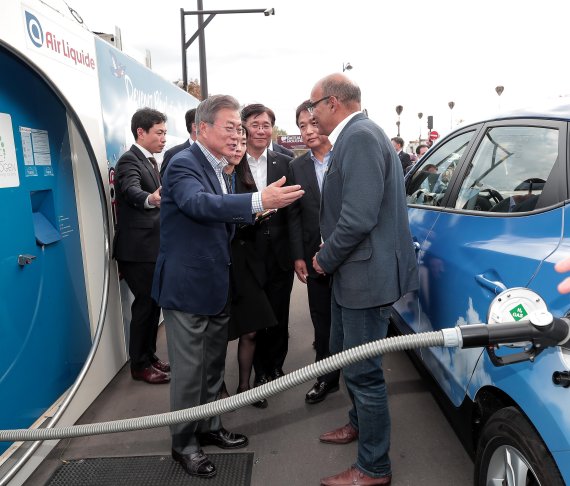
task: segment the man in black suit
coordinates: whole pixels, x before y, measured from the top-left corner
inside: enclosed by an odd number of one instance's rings
[[[398,136],[391,139],[392,144],[397,153],[399,158],[402,165],[403,173],[406,174],[409,168],[412,164],[411,158],[409,154],[403,151],[405,141],[400,137]]]
[[[259,235],[258,244],[262,246],[260,253],[266,255],[264,260],[266,279],[264,287],[278,324],[257,332],[254,360],[255,384],[260,384],[283,375],[283,366],[288,350],[288,329],[290,294],[292,289],[294,275],[292,261],[290,255],[287,216],[287,209],[282,209],[262,224],[263,228]],[[275,122],[274,112],[269,108],[261,104],[252,104],[245,107],[241,112],[242,121],[248,131],[247,151],[241,164],[247,164],[254,179],[257,190],[261,191],[269,184],[287,175],[291,158],[267,149]]]
[[[332,146],[326,135],[320,135],[314,119],[307,110],[310,103],[306,101],[296,109],[296,123],[300,130],[302,139],[309,151],[291,162],[288,183],[302,185],[306,194],[289,207],[289,229],[292,257],[297,278],[307,286],[310,313],[315,332],[316,362],[330,356],[329,346],[331,321],[331,295],[329,275],[319,275],[312,266],[312,258],[319,250],[321,239],[319,224],[319,216],[322,184],[327,168]],[[318,377],[317,381],[306,395],[305,401],[310,404],[318,403],[326,398],[327,394],[339,390],[339,371],[337,370]]]
[[[129,350],[132,378],[153,384],[165,383],[170,380],[170,365],[156,357],[156,341],[160,312],[160,308],[151,297],[152,280],[159,248],[161,188],[157,163],[153,155],[162,151],[165,145],[166,127],[166,115],[149,108],[142,108],[134,114],[131,121],[131,130],[136,141],[118,160],[115,170],[115,179],[117,210],[117,223],[114,244],[114,257],[118,262],[118,268],[134,296],[131,311]]]
[[[174,146],[169,149],[165,152],[160,170],[160,176],[163,177],[166,169],[172,157],[176,154],[184,149],[189,147],[195,142],[197,137],[195,119],[196,109],[195,108],[188,110],[185,114],[185,122],[187,130],[189,134],[189,139],[182,143]]]
[[[296,157],[295,156],[294,152],[291,150],[275,142],[271,141],[270,142],[268,148],[269,150],[286,155],[292,158]]]

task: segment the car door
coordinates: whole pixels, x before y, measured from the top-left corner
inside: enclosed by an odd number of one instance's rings
[[[423,315],[426,307],[430,308],[430,293],[428,277],[430,270],[429,252],[425,253],[429,247],[429,236],[433,227],[441,213],[448,195],[448,188],[452,187],[454,179],[454,172],[468,152],[469,147],[477,132],[477,126],[472,126],[449,137],[430,150],[419,165],[410,172],[406,179],[406,189],[410,229],[418,260],[420,283],[420,290],[408,294],[393,305],[399,317],[395,322],[401,333],[424,332],[428,330],[425,325],[428,321]],[[417,350],[417,354],[421,356],[422,350]]]
[[[494,297],[504,289],[528,286],[540,265],[559,245],[563,227],[563,208],[556,204],[560,198],[560,180],[566,180],[566,122],[527,119],[487,123],[479,133],[468,156],[463,162],[445,201],[446,206],[434,223],[422,247],[422,265],[425,281],[420,289],[421,329],[427,331],[486,321],[488,308]],[[481,354],[481,349],[466,350],[439,348],[429,348],[423,352],[424,363],[456,406],[462,402],[473,371]]]

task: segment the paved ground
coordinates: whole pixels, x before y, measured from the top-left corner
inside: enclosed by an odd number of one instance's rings
[[[318,485],[321,477],[331,475],[348,468],[355,459],[356,444],[337,446],[318,443],[320,433],[347,423],[348,397],[344,387],[319,404],[306,406],[303,396],[312,384],[306,384],[269,399],[269,408],[262,410],[250,406],[225,415],[223,421],[226,429],[247,434],[251,440],[247,450],[255,452],[252,486],[297,486]],[[385,355],[385,368],[392,419],[391,457],[393,465],[393,486],[426,486],[463,485],[472,483],[473,465],[418,373],[404,353]],[[62,441],[25,485],[43,486],[62,460],[75,458],[170,454],[169,430],[162,428],[153,430],[76,439]],[[118,419],[168,411],[168,385],[152,386],[131,380],[126,366],[81,419],[81,423]],[[311,363],[314,357],[312,332],[304,287],[296,282],[292,298],[290,326],[290,350],[285,368],[288,372]],[[226,382],[231,393],[237,386],[236,345],[232,343],[228,350]],[[160,329],[162,356],[166,356],[163,329]]]

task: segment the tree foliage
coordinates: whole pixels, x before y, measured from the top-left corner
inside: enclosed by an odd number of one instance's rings
[[[188,93],[196,98],[201,101],[202,101],[201,87],[199,83],[198,79],[192,79],[188,81],[187,91]]]
[[[272,139],[276,141],[279,136],[283,136],[287,135],[287,134],[286,130],[279,128],[276,124],[273,128],[272,133]]]

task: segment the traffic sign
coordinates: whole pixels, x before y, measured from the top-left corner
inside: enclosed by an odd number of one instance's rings
[[[429,134],[429,139],[432,141],[434,141],[438,139],[439,137],[439,133],[436,131],[432,130]]]

